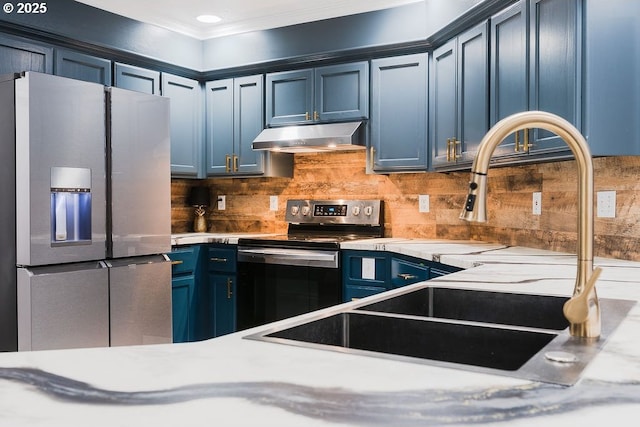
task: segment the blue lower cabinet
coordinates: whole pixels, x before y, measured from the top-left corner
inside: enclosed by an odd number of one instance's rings
[[[396,288],[423,281],[430,280],[430,268],[425,261],[415,258],[396,255],[393,255],[391,262],[391,277],[392,287]]]
[[[341,255],[342,267],[343,289],[343,301],[345,302],[371,295],[390,289],[390,256],[387,252],[373,251],[349,250],[343,250]]]
[[[236,289],[236,276],[212,273],[209,277],[209,282],[212,298],[210,302],[210,323],[212,330],[212,336],[216,337],[222,335],[228,334],[236,331],[236,301],[235,297]]]
[[[183,342],[192,341],[198,339],[197,303],[199,290],[198,287],[200,275],[200,245],[174,247],[172,251],[168,255],[172,262],[172,307],[173,329],[173,342]]]
[[[220,244],[210,244],[208,248],[206,261],[208,270],[207,303],[203,305],[206,312],[205,321],[208,327],[209,338],[236,332],[236,283],[237,261],[237,249],[236,245]]]
[[[343,292],[343,297],[345,302],[353,301],[373,295],[386,291],[389,288],[384,287],[360,286],[356,285],[345,285]]]
[[[347,302],[366,297],[389,290],[428,280],[462,270],[461,268],[451,266],[410,256],[382,251],[350,250],[343,250],[341,255],[343,286],[343,301]]]
[[[173,332],[173,343],[193,341],[193,336],[194,318],[191,312],[193,306],[193,302],[195,283],[195,279],[193,275],[188,276],[178,277],[172,279],[172,310]]]

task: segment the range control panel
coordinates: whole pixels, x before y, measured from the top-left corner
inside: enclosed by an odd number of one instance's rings
[[[380,225],[382,201],[380,200],[287,200],[287,210],[285,218],[288,223],[325,224]]]

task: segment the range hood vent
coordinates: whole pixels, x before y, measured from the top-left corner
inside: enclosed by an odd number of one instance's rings
[[[252,146],[254,150],[264,150],[291,153],[318,152],[365,149],[364,127],[362,122],[349,122],[345,123],[334,123],[311,125],[290,126],[264,129],[254,140]]]

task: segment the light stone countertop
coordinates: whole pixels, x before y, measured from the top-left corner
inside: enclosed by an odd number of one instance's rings
[[[195,244],[217,243],[228,244],[237,244],[239,239],[242,238],[267,237],[276,235],[277,234],[263,233],[214,233],[205,232],[201,233],[179,233],[171,235],[171,245],[175,246]]]
[[[635,426],[640,409],[640,304],[636,304],[576,385],[567,387],[463,370],[249,340],[242,337],[267,328],[260,327],[197,343],[13,353],[0,354],[0,426],[278,426],[459,426],[463,425],[546,426]],[[575,275],[575,255],[485,243],[397,239],[374,239],[343,245],[348,249],[387,250],[468,268],[433,281],[449,286],[569,296],[572,292]],[[600,298],[619,298],[640,301],[640,263],[598,258],[595,263],[604,269],[597,286]]]

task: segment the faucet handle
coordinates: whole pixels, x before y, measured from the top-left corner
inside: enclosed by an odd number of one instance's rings
[[[594,288],[595,284],[601,273],[602,269],[598,267],[593,270],[593,271],[591,276],[586,283],[584,288],[581,293],[572,297],[564,304],[563,309],[564,314],[568,321],[574,324],[585,322],[588,319],[590,306],[589,300],[589,296]]]

